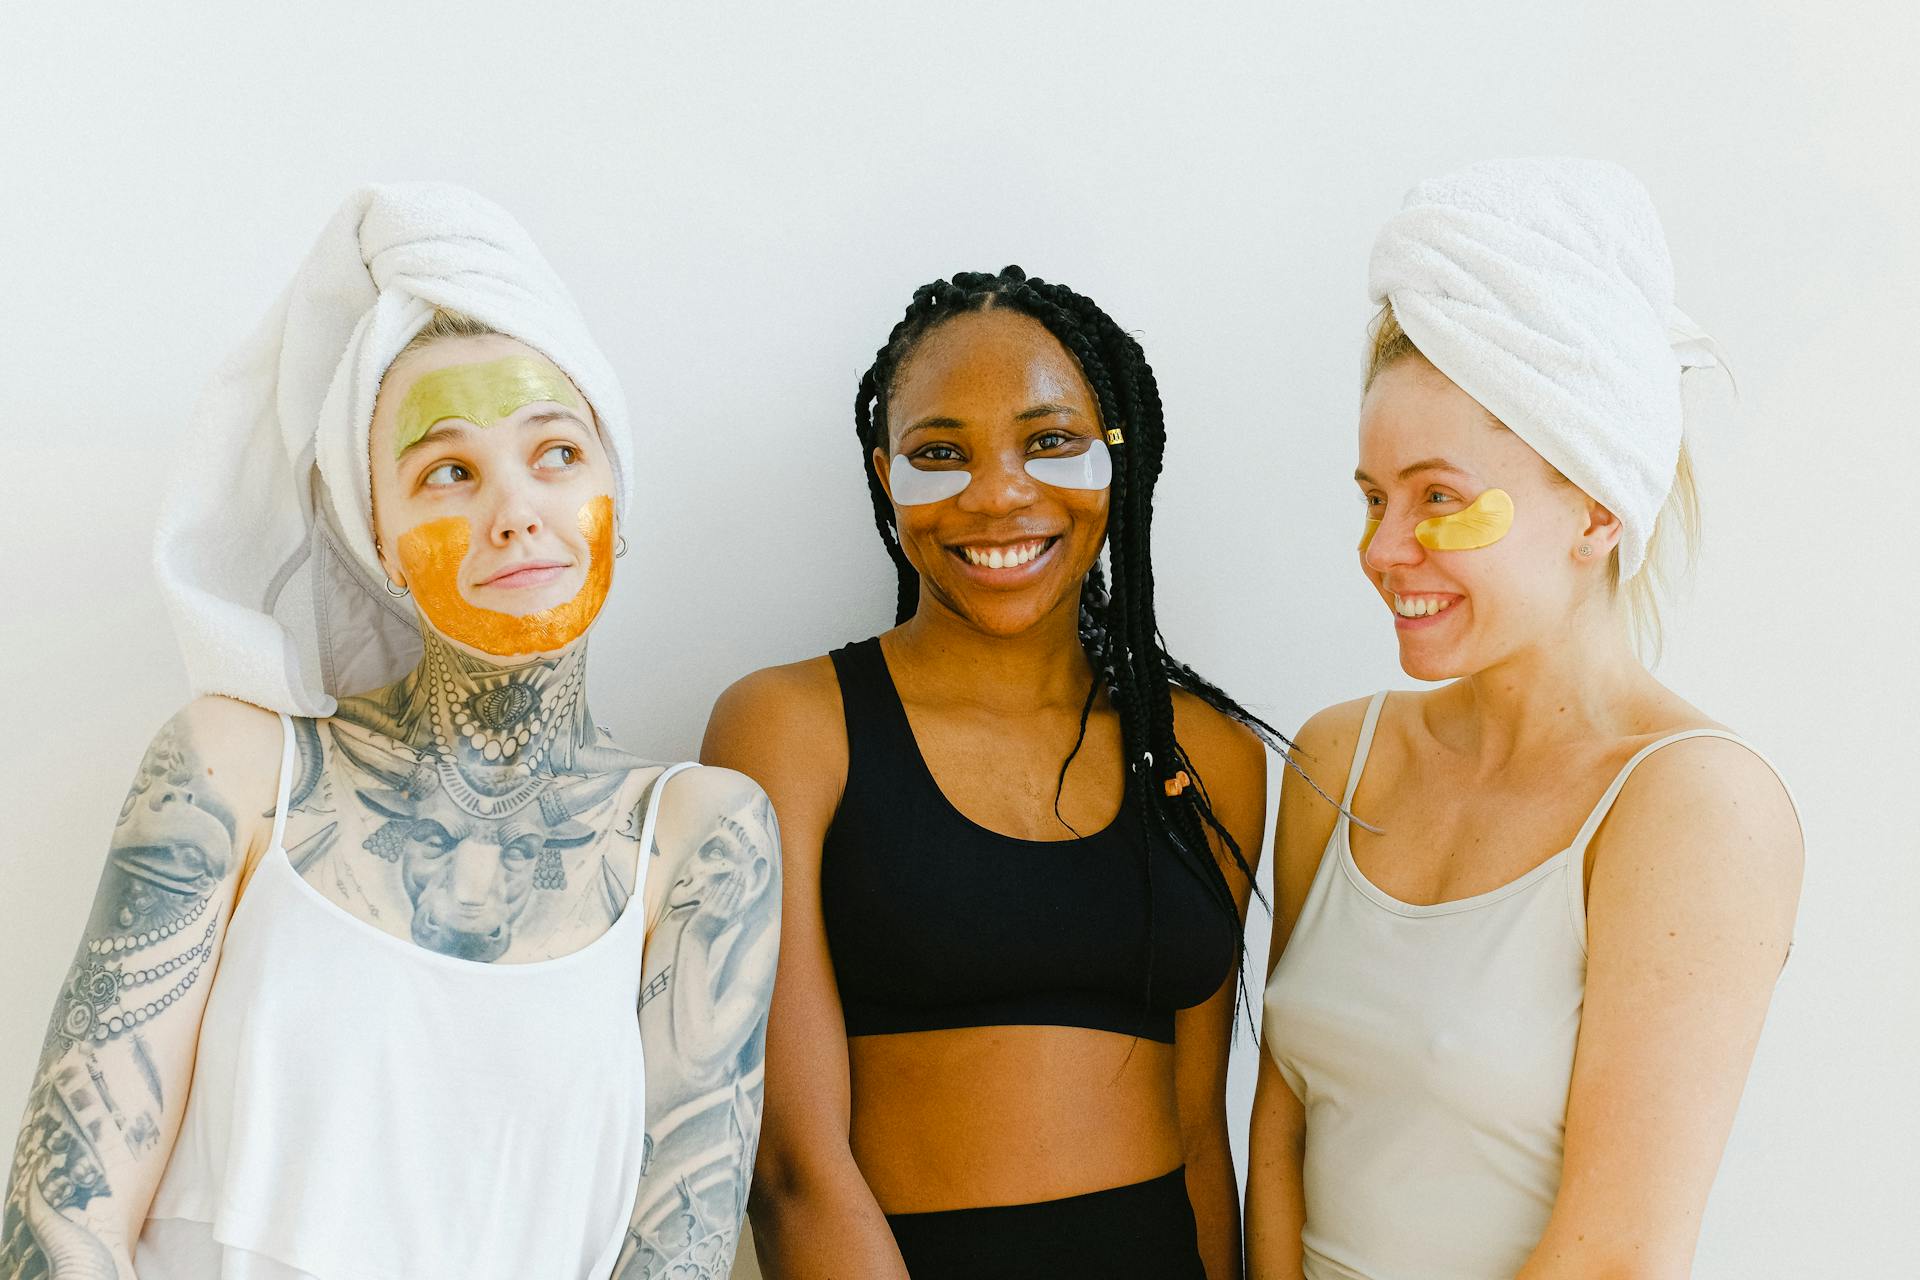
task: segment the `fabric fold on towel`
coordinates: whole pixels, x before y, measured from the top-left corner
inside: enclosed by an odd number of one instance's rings
[[[373,539],[368,442],[374,404],[385,369],[439,309],[461,313],[536,348],[566,372],[590,403],[615,471],[617,519],[624,522],[632,491],[631,443],[621,387],[569,293],[523,228],[499,206],[456,184],[412,183],[363,186],[341,205],[256,333],[220,367],[199,400],[160,513],[153,560],[196,694],[224,694],[292,715],[331,715],[336,697],[389,684],[417,661],[420,644],[414,607],[387,594]]]
[[[1648,540],[1673,482],[1682,435],[1681,369],[1718,365],[1710,337],[1675,306],[1672,258],[1650,195],[1632,174],[1609,162],[1567,158],[1493,160],[1414,186],[1375,240],[1368,287],[1374,302],[1389,302],[1403,330],[1432,363],[1575,484],[1621,519],[1620,565],[1623,581],[1643,568]]]

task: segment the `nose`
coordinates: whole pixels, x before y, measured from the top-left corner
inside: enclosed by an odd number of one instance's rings
[[[499,850],[474,842],[466,842],[453,852],[449,887],[455,902],[460,908],[471,909],[485,905],[494,898],[500,874]]]
[[[1397,514],[1390,510],[1382,510],[1380,522],[1362,554],[1363,565],[1370,573],[1381,575],[1392,569],[1417,564],[1425,558],[1426,551],[1416,539],[1413,532],[1415,521],[1408,515]]]
[[[1037,499],[1038,483],[1024,470],[1024,458],[1015,453],[976,457],[973,468],[973,479],[957,498],[963,510],[990,516],[1003,516],[1030,505]]]
[[[496,500],[489,526],[489,540],[495,548],[505,548],[518,541],[527,541],[542,531],[543,521],[533,499],[530,482],[516,478],[502,483],[495,491]]]

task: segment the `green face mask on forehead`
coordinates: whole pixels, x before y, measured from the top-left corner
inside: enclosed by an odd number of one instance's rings
[[[395,457],[402,455],[443,420],[460,419],[485,428],[511,416],[528,404],[550,402],[580,411],[585,406],[565,375],[550,361],[538,356],[517,355],[486,362],[449,366],[424,374],[413,383],[399,409],[395,440]]]

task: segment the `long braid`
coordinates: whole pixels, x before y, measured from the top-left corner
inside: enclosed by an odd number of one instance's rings
[[[1176,738],[1172,693],[1177,686],[1252,730],[1285,758],[1291,743],[1281,733],[1166,651],[1155,617],[1151,545],[1152,498],[1164,455],[1165,425],[1158,384],[1139,344],[1089,298],[1010,266],[998,274],[966,272],[921,286],[859,384],[855,416],[878,527],[899,575],[897,623],[908,620],[918,607],[919,578],[902,549],[893,511],[871,458],[889,445],[885,403],[898,372],[927,333],[953,315],[1004,306],[1036,318],[1075,357],[1093,393],[1105,428],[1118,429],[1107,531],[1108,575],[1096,564],[1083,583],[1078,629],[1095,677],[1082,710],[1075,744],[1060,768],[1055,813],[1068,769],[1080,750],[1098,693],[1105,688],[1120,719],[1128,787],[1146,826],[1149,894],[1147,994],[1151,999],[1153,914],[1151,857],[1160,841],[1170,844],[1240,931],[1237,903],[1207,838],[1210,831],[1250,885],[1254,874],[1245,854],[1215,814],[1201,775]],[[1170,797],[1164,783],[1184,770],[1191,783]],[[1243,964],[1237,988],[1244,1002],[1246,990]]]

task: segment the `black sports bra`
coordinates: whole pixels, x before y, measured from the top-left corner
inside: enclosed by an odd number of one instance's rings
[[[948,802],[922,758],[877,638],[831,652],[841,689],[848,744],[847,786],[823,845],[821,893],[826,932],[849,1036],[1002,1025],[1079,1026],[1173,1043],[1175,1010],[1204,1002],[1228,979],[1238,954],[1237,930],[1214,896],[1173,848],[1155,847],[1150,864],[1152,895],[1149,917],[1147,840],[1131,787],[1111,825],[1081,839],[1034,841],[991,832],[970,821]]]

